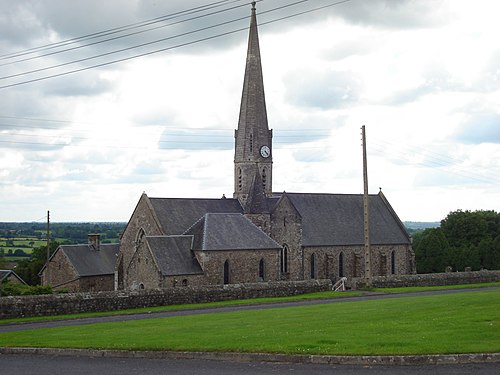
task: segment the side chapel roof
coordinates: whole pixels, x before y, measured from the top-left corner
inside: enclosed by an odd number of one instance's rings
[[[253,250],[280,249],[281,247],[277,242],[272,239],[242,214],[212,214],[210,213],[205,215],[191,228],[185,233],[194,235],[193,250],[213,251],[216,250]]]
[[[204,274],[198,262],[192,253],[191,248],[193,240],[193,236],[188,235],[182,236],[146,236],[146,242],[155,258],[161,273],[165,276]]]

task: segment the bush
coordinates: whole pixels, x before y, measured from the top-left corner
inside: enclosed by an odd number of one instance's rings
[[[33,286],[21,284],[16,284],[8,282],[0,284],[0,296],[10,296],[29,295],[33,295],[52,294],[53,292],[51,286],[43,286],[39,285]]]

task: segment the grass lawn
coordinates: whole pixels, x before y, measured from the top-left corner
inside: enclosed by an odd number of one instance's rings
[[[0,319],[0,325],[4,324],[17,323],[37,322],[41,321],[58,320],[74,319],[99,316],[119,315],[168,311],[189,310],[241,305],[247,305],[269,303],[278,303],[309,300],[332,299],[361,296],[367,293],[357,291],[345,292],[326,291],[324,292],[317,292],[284,297],[272,297],[223,301],[193,304],[171,305],[112,311],[102,312],[94,312],[62,315],[20,318]]]
[[[2,346],[77,348],[98,348],[144,350],[160,350],[270,352],[301,354],[373,355],[500,352],[500,290],[445,295],[405,297],[401,298],[274,309],[152,319],[135,321],[1,333],[0,342]]]

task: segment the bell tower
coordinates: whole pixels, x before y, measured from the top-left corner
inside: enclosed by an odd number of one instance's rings
[[[234,197],[238,198],[245,210],[255,203],[247,202],[249,197],[254,200],[258,197],[270,196],[272,192],[272,130],[269,130],[268,126],[260,51],[257,24],[255,2],[252,4],[246,63],[238,126],[235,135],[234,180]]]

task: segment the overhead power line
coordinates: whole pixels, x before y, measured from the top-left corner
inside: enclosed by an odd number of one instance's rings
[[[236,6],[213,12],[170,23],[164,24],[146,29],[97,41],[68,48],[38,55],[2,64],[0,66],[11,65],[17,63],[28,61],[54,55],[76,50],[129,37],[171,26],[172,26],[210,16],[233,10],[248,5],[246,4]],[[34,70],[3,77],[0,77],[0,79],[4,79],[46,70],[65,65],[65,64]],[[180,17],[179,12],[172,16],[165,16],[160,19],[146,24],[149,25]],[[112,32],[94,36],[90,39],[106,36],[124,31],[122,30]],[[133,46],[122,50],[113,51],[112,53],[116,53],[150,44],[148,43],[144,43],[146,44]],[[164,38],[150,43],[156,43],[170,39],[171,38]],[[182,15],[200,12],[200,10],[195,10],[197,11],[183,13]],[[75,60],[69,64],[77,62],[85,61],[86,59],[82,60]],[[90,59],[100,57],[106,55],[106,54],[88,58]],[[124,29],[127,30],[137,28],[137,26]],[[231,2],[239,2],[243,0],[234,0]],[[195,30],[186,34],[197,32],[199,30]],[[184,34],[180,34],[174,37],[182,36]],[[67,44],[75,44],[75,41]],[[210,8],[206,8],[202,10],[215,8],[214,7]],[[144,28],[144,25],[139,26]],[[53,49],[54,47],[49,48]]]
[[[42,51],[53,49],[83,41],[111,35],[125,31],[147,26],[164,21],[165,20],[176,18],[181,16],[195,13],[214,8],[219,7],[227,3],[234,3],[243,1],[245,0],[224,0],[176,12],[166,15],[114,28],[92,33],[78,37],[27,49],[7,54],[0,55],[0,60],[4,60],[36,53]],[[25,61],[23,60],[19,60],[14,62]],[[262,0],[257,0],[257,2],[264,1]]]
[[[0,89],[8,88],[26,84],[63,76],[118,63],[175,49],[207,41],[243,31],[248,30],[248,26],[235,29],[225,32],[189,41],[143,53],[97,64],[38,78],[30,79],[6,85],[0,86]],[[341,0],[333,3],[280,17],[258,24],[262,26],[324,9],[350,1],[351,0]],[[153,41],[144,44],[106,53],[99,55],[62,64],[54,67],[60,67],[75,63],[106,56],[112,54],[129,50],[159,42]],[[244,19],[249,17],[242,17],[237,19],[228,21],[196,30],[161,39],[163,41],[221,26],[240,20]],[[260,15],[273,12],[310,1],[308,0],[302,0],[282,6],[274,8],[264,12],[259,13]],[[48,67],[37,70],[40,71],[55,68],[53,67]],[[26,75],[31,72],[25,72]]]

